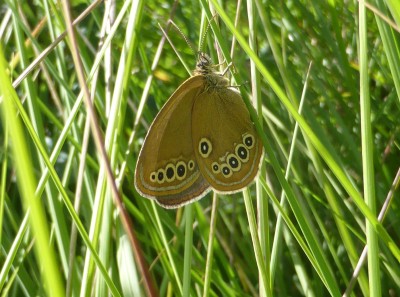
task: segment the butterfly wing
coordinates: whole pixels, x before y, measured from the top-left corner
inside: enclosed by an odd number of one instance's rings
[[[193,105],[196,97],[200,91],[203,81],[200,76],[193,76],[184,82],[174,93],[160,111],[149,130],[139,154],[135,174],[135,186],[137,190],[142,196],[156,200],[160,204],[165,207],[170,208],[178,207],[190,202],[201,198],[210,190],[210,186],[201,174],[194,155],[191,133],[192,121],[191,117]]]
[[[236,90],[226,87],[213,87],[207,89],[198,96],[193,106],[192,119],[192,134],[194,151],[201,173],[214,189],[220,192],[231,193],[236,192],[244,188],[252,182],[258,173],[260,163],[263,153],[263,147],[260,139],[251,120],[250,115],[240,95]]]

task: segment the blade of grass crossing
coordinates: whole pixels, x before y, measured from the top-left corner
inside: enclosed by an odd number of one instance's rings
[[[31,209],[31,218],[30,222],[32,225],[36,239],[35,248],[36,255],[38,262],[42,264],[43,272],[42,276],[45,282],[44,288],[47,292],[49,296],[63,296],[65,291],[62,285],[61,278],[58,265],[56,263],[55,252],[50,245],[50,236],[48,224],[43,207],[35,195],[35,181],[30,158],[29,153],[26,148],[28,147],[24,136],[21,123],[17,116],[17,111],[13,103],[14,100],[18,100],[15,91],[12,87],[6,71],[6,63],[4,58],[2,49],[0,47],[0,93],[3,97],[3,115],[2,119],[8,123],[7,127],[9,128],[8,134],[12,137],[12,149],[17,170],[19,187],[26,209]]]
[[[360,95],[361,129],[362,155],[364,192],[365,201],[372,214],[376,215],[375,185],[374,178],[373,146],[371,122],[371,112],[369,90],[368,56],[366,8],[363,0],[359,1],[359,33],[360,47],[359,52],[360,74]],[[368,265],[370,292],[371,296],[381,297],[381,289],[379,255],[378,239],[377,232],[372,223],[367,218],[366,223],[366,234],[368,249]]]

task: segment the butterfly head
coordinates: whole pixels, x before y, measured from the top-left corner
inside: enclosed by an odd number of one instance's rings
[[[194,74],[197,75],[208,75],[215,72],[213,68],[213,66],[210,57],[206,54],[202,52],[199,52],[195,70],[194,69]]]

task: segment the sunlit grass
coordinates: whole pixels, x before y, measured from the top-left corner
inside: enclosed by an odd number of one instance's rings
[[[65,34],[65,7],[46,2],[36,6],[14,0],[0,4],[0,37],[5,64],[0,69],[1,146],[0,207],[0,291],[3,296],[49,296],[53,294],[73,296],[138,296],[149,295],[174,296],[339,296],[345,293],[353,296],[400,295],[399,203],[396,199],[400,173],[400,80],[399,41],[400,8],[396,1],[387,1],[388,8],[379,1],[366,9],[365,20],[358,3],[253,1],[240,3],[214,1],[181,1],[175,7],[167,1],[116,1],[114,9],[102,2],[90,8],[76,27],[77,48],[83,69],[75,64],[70,51],[75,47]],[[177,49],[183,62],[193,69],[197,58],[178,31],[167,24],[170,17],[197,49],[206,30],[203,47],[215,64],[232,62],[228,75],[239,88],[250,110],[264,144],[265,154],[258,180],[244,192],[232,195],[208,195],[200,201],[177,210],[167,210],[136,193],[133,182],[136,158],[149,126],[159,110],[174,91],[189,75],[172,47]],[[108,158],[102,157],[94,139],[81,82],[76,75],[80,70],[84,72]],[[104,163],[108,161],[128,215],[116,206]],[[77,18],[89,5],[74,1],[70,6],[72,18]],[[356,269],[365,245],[370,248],[365,264]],[[160,27],[166,31],[174,47],[165,40]],[[132,224],[128,231],[125,225],[128,221]]]

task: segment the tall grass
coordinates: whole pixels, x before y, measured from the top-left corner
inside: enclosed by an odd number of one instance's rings
[[[0,241],[0,291],[3,296],[182,296],[400,296],[400,219],[398,186],[400,173],[400,61],[399,42],[400,6],[396,0],[365,2],[303,1],[182,1],[173,4],[168,1],[73,2],[58,4],[51,2],[26,2],[6,0],[0,4],[0,106],[1,112]],[[205,33],[203,48],[222,69],[232,62],[228,75],[241,92],[264,144],[265,154],[257,181],[242,193],[231,195],[208,195],[200,201],[176,210],[166,210],[137,193],[132,183],[138,153],[151,121],[176,88],[190,75],[186,69],[194,69],[196,57],[181,35],[168,23],[171,18],[194,45],[199,47]],[[75,31],[67,31],[66,20],[74,20]]]

